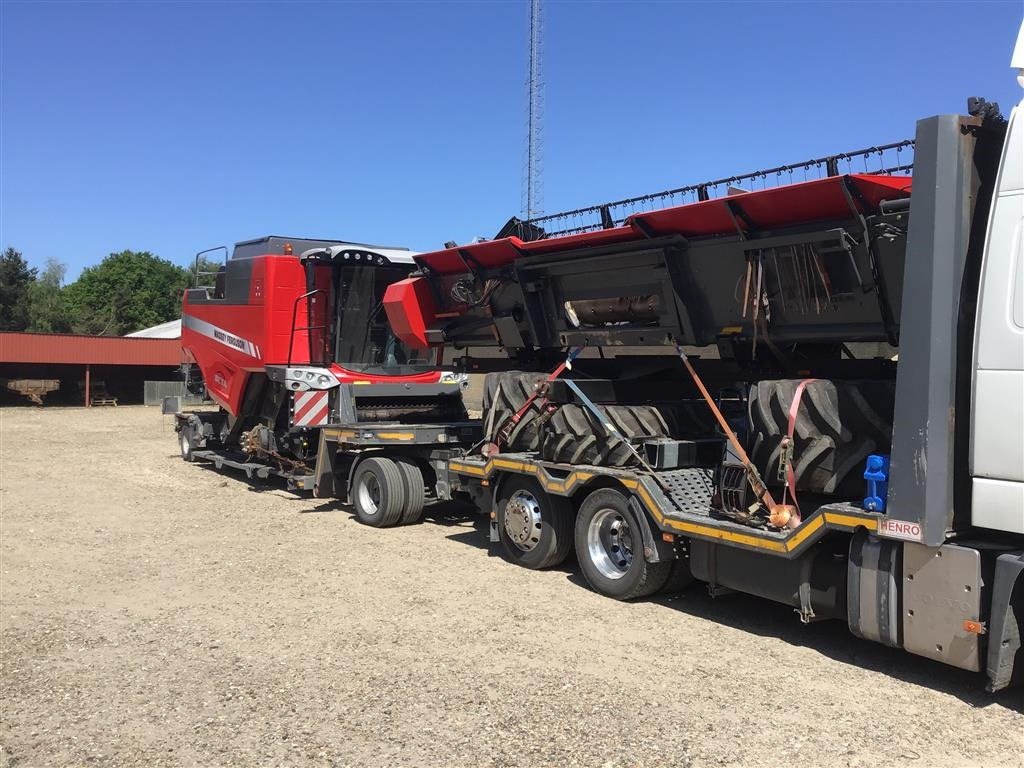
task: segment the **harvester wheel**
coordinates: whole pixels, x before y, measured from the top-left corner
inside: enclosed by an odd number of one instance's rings
[[[400,523],[406,502],[405,481],[402,474],[394,461],[388,458],[376,456],[362,460],[356,469],[351,494],[352,501],[358,518],[362,523],[376,527],[390,527]]]
[[[555,566],[563,562],[569,554],[572,543],[572,508],[567,499],[547,494],[533,478],[521,476],[511,476],[502,484],[497,509],[497,524],[500,540],[508,559],[514,563],[530,569],[541,569]]]
[[[425,490],[423,473],[420,468],[414,461],[403,458],[398,458],[394,460],[403,478],[405,497],[405,505],[401,518],[401,525],[418,523],[422,514],[425,502]]]
[[[867,456],[874,453],[888,453],[891,446],[894,397],[894,383],[890,381],[849,381],[817,380],[806,385],[795,422],[793,468],[797,489],[815,493],[855,496],[862,491],[864,466]],[[749,389],[749,413],[752,430],[750,456],[764,477],[772,484],[778,474],[783,438],[787,432],[789,413],[800,379],[759,381]]]
[[[484,424],[491,424],[494,432],[500,430],[503,425],[521,409],[529,398],[536,390],[537,383],[545,380],[545,375],[540,373],[525,373],[517,371],[491,373],[486,375],[482,406]],[[506,444],[502,447],[510,451],[530,451],[538,449],[539,440],[538,417],[542,414],[541,398],[537,398],[531,404],[519,421],[512,429]],[[488,435],[488,439],[493,439],[495,435]]]
[[[636,455],[623,440],[610,436],[588,409],[578,405],[568,404],[561,406],[543,426],[539,452],[545,460],[561,463],[619,467],[637,464]],[[655,407],[610,405],[602,407],[602,412],[627,440],[633,440],[668,436],[669,429],[663,417]]]
[[[673,565],[672,561],[652,563],[646,562],[641,528],[623,494],[611,488],[595,490],[586,498],[580,507],[575,526],[575,542],[578,560],[584,576],[594,590],[604,595],[620,600],[625,600],[648,596],[664,587],[670,575]]]

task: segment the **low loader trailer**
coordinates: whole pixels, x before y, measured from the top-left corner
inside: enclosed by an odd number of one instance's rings
[[[270,315],[288,320],[275,353],[237,332],[213,348],[237,369],[218,368],[197,344],[195,363],[222,413],[179,417],[186,459],[211,445],[285,474],[317,496],[349,500],[364,523],[383,527],[418,520],[425,499],[465,499],[489,517],[491,540],[516,564],[535,569],[557,566],[573,552],[590,587],[623,601],[703,582],[713,596],[742,591],[791,606],[801,621],[840,620],[857,636],[985,675],[993,692],[1022,682],[1024,671],[1024,105],[1004,120],[995,104],[972,98],[967,114],[920,119],[914,140],[892,145],[915,155],[887,172],[844,173],[832,157],[823,178],[769,187],[766,172],[728,179],[729,194],[710,195],[714,183],[693,186],[695,201],[615,218],[616,203],[507,225],[496,239],[407,256],[354,244],[313,243],[289,263],[290,282]],[[460,375],[486,372],[482,418],[469,419],[459,397]],[[313,426],[299,425],[303,393],[328,391],[323,419]],[[395,269],[361,290],[351,266],[368,262]],[[1012,57],[1024,86],[1024,40]],[[592,209],[596,222],[557,229],[559,221],[580,221]],[[261,347],[256,356],[236,357],[247,342]],[[249,384],[230,378],[245,370]]]

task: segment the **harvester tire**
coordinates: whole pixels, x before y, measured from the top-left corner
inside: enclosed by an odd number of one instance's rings
[[[536,390],[536,385],[547,378],[543,373],[526,373],[518,371],[509,372],[491,373],[486,376],[482,404],[484,425],[490,424],[494,433],[498,432],[504,424],[520,410]],[[539,444],[538,419],[542,412],[540,402],[541,398],[536,398],[512,430],[506,444],[501,447],[507,451],[532,451],[537,449]],[[494,434],[486,436],[490,439],[494,439]]]
[[[645,558],[641,527],[623,494],[611,487],[593,491],[581,504],[575,523],[575,542],[577,557],[583,575],[593,589],[603,595],[620,600],[636,599],[654,594],[665,586],[672,572],[673,561],[650,563]]]
[[[862,493],[864,467],[867,456],[876,453],[888,453],[891,447],[895,387],[892,381],[870,381],[850,382],[819,380],[808,383],[802,396],[794,430],[793,467],[797,489],[813,493],[850,496]],[[782,485],[777,479],[783,438],[787,434],[789,411],[800,380],[770,380],[758,382],[751,387],[749,395],[749,411],[751,427],[751,458],[769,485]]]
[[[591,411],[579,405],[565,404],[554,412],[541,431],[540,455],[543,459],[559,463],[617,467],[633,466],[639,462],[628,444],[619,438],[608,435]],[[610,405],[600,409],[626,440],[664,437],[669,434],[669,429],[663,417],[655,407]]]
[[[406,501],[406,482],[396,463],[388,457],[375,456],[363,460],[357,467],[354,475],[351,494],[352,501],[357,517],[362,523],[375,527],[390,527],[396,525],[401,521]]]
[[[424,508],[425,500],[425,489],[423,473],[419,466],[414,461],[403,458],[396,458],[395,462],[402,476],[404,484],[405,504],[400,521],[401,525],[413,524],[419,522]]]
[[[542,569],[559,565],[565,560],[571,550],[573,517],[571,503],[565,498],[547,494],[534,478],[514,475],[508,477],[501,485],[496,519],[499,536],[505,554],[511,562],[530,569]]]

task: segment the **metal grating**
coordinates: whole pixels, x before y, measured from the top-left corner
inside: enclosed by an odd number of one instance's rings
[[[668,489],[667,497],[677,512],[689,514],[708,515],[714,490],[714,475],[713,470],[701,468],[687,468],[671,471],[659,472],[657,476],[663,487]]]

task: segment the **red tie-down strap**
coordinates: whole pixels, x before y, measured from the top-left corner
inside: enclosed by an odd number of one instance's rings
[[[788,414],[787,435],[783,438],[780,458],[785,464],[785,483],[792,500],[793,507],[796,511],[796,522],[800,523],[801,515],[797,497],[795,473],[793,467],[793,455],[795,426],[802,397],[807,386],[818,380],[813,378],[802,379],[796,389]]]

